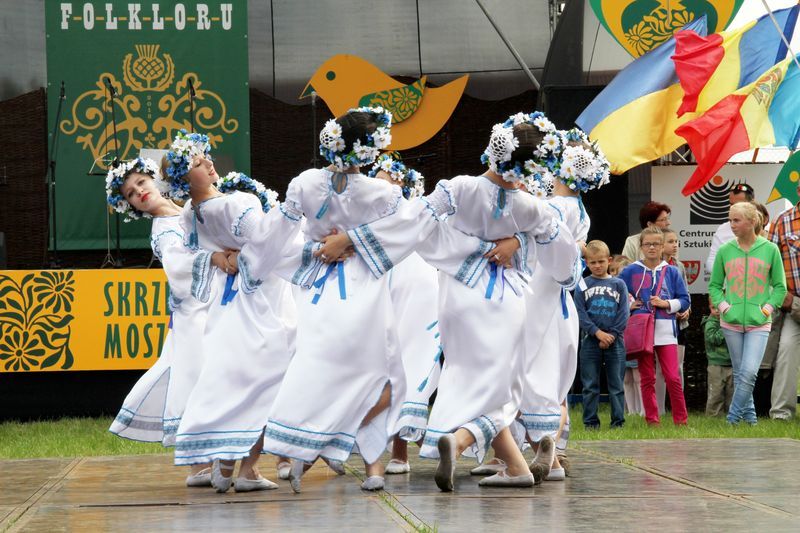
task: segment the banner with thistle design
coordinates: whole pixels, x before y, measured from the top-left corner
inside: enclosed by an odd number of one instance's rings
[[[163,270],[132,270],[116,270],[0,271],[0,372],[62,371],[67,370],[114,370],[147,369],[159,358],[169,328],[170,316],[168,306],[169,290]]]
[[[708,35],[725,29],[731,22],[741,6],[744,0],[590,0],[591,7],[602,24],[621,46],[634,57],[640,56],[669,39],[673,33],[702,15],[707,15]]]
[[[49,131],[53,131],[61,81],[65,82],[66,96],[58,126],[61,134],[57,151],[57,198],[58,244],[61,249],[94,249],[106,246],[106,211],[103,176],[86,176],[94,162],[94,172],[105,172],[117,152],[123,161],[137,157],[142,149],[166,149],[179,129],[191,130],[190,89],[194,87],[194,130],[210,135],[213,156],[227,160],[238,171],[250,173],[248,57],[246,0],[198,3],[167,0],[134,3],[115,0],[84,2],[46,1],[48,105]],[[140,221],[122,225],[122,245],[126,248],[148,247],[149,222]],[[117,95],[111,100],[107,84],[112,85]],[[116,118],[116,146],[112,115]]]

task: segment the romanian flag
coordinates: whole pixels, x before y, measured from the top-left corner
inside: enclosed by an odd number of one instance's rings
[[[671,57],[675,50],[675,36],[638,58],[617,74],[610,84],[599,94],[577,119],[576,123],[598,143],[608,159],[613,173],[620,174],[640,164],[650,161],[673,151],[683,144],[684,140],[674,133],[675,129],[694,117],[689,115],[678,118],[677,113],[683,94]],[[701,35],[707,34],[706,17],[702,16],[684,27],[682,31],[690,30]]]
[[[738,29],[704,36],[692,31],[683,31],[675,34],[675,53],[672,58],[685,95],[678,111],[679,116],[689,112],[703,112],[710,108],[724,97],[756,80],[761,74],[786,57],[787,48],[769,15],[765,15]],[[774,12],[775,18],[787,40],[791,42],[800,6],[795,6]]]
[[[702,188],[734,154],[754,148],[775,145],[795,149],[800,141],[800,71],[797,64],[798,58],[790,57],[770,68],[755,81],[722,99],[704,114],[678,128],[676,133],[686,139],[698,163],[697,168],[683,188],[682,193],[687,196]]]

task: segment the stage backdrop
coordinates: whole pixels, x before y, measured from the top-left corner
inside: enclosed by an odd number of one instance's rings
[[[767,204],[783,164],[728,164],[704,187],[689,197],[683,196],[680,191],[688,178],[696,170],[696,165],[665,166],[652,168],[651,196],[652,200],[665,203],[671,207],[671,227],[678,232],[680,248],[679,255],[685,266],[689,283],[689,292],[693,294],[706,294],[710,273],[705,270],[705,262],[708,256],[713,236],[719,225],[728,220],[729,204],[728,191],[733,184],[745,182],[754,187],[756,200],[766,205],[772,221],[780,213],[792,205],[782,198]]]
[[[169,0],[136,3],[114,0],[87,2],[65,2],[61,0],[46,0],[48,103],[49,132],[53,130],[62,80],[67,91],[58,126],[61,136],[56,151],[58,246],[63,249],[94,249],[106,246],[106,210],[104,200],[104,176],[86,176],[91,167],[102,174],[118,148],[120,160],[135,158],[143,148],[166,149],[177,130],[191,129],[190,90],[194,86],[196,130],[210,135],[214,156],[243,172],[250,174],[249,107],[246,0],[198,3]],[[148,247],[149,225],[147,221],[122,225],[123,247]],[[115,90],[112,114],[109,85]],[[117,148],[112,118],[116,119]],[[111,236],[115,235],[112,217]]]
[[[169,328],[170,316],[168,305],[169,291],[166,277],[161,269],[121,269],[113,270],[0,271],[0,372],[62,371],[67,370],[128,370],[149,368],[158,358]]]

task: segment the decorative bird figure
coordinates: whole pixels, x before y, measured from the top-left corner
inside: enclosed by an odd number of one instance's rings
[[[420,145],[435,135],[444,125],[451,115],[462,95],[468,79],[467,74],[437,88],[425,86],[426,76],[410,84],[404,84],[392,78],[370,63],[357,56],[340,54],[330,58],[314,73],[299,98],[309,97],[314,92],[322,98],[335,116],[340,116],[351,108],[370,105],[379,105],[390,111],[393,117],[391,150],[403,150]]]
[[[782,168],[776,179],[769,197],[767,203],[783,198],[795,205],[800,199],[797,192],[798,185],[800,185],[800,152],[794,152],[788,159]]]

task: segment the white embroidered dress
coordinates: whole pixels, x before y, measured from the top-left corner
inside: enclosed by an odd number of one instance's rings
[[[537,269],[534,273],[532,283],[533,294],[528,299],[528,310],[530,318],[526,321],[526,333],[528,340],[525,368],[525,391],[523,396],[521,421],[528,436],[535,443],[547,434],[555,438],[559,427],[561,412],[561,403],[565,400],[576,374],[579,336],[579,322],[573,299],[569,292],[581,278],[583,266],[579,260],[576,264],[577,271],[569,278],[555,276],[547,269]],[[561,222],[569,229],[575,240],[586,241],[591,222],[579,197],[554,196],[546,200]],[[549,313],[541,314],[540,309],[550,309]]]
[[[151,247],[155,255],[162,263],[169,285],[171,314],[169,331],[166,336],[159,359],[136,383],[125,399],[109,431],[127,439],[150,442],[161,442],[165,447],[174,445],[176,432],[188,399],[202,368],[204,357],[202,334],[205,328],[209,304],[201,302],[191,296],[193,253],[184,245],[184,235],[180,223],[180,216],[154,217],[151,230]]]
[[[420,456],[438,458],[437,442],[441,435],[464,427],[475,436],[475,445],[467,452],[481,460],[495,436],[512,423],[518,412],[522,394],[522,368],[525,350],[524,323],[525,319],[526,259],[536,249],[528,246],[529,236],[548,242],[563,231],[552,210],[532,196],[514,189],[503,189],[484,177],[460,176],[450,180],[439,181],[435,192],[413,205],[424,211],[417,227],[398,225],[406,232],[414,232],[421,244],[420,255],[429,260],[422,250],[433,228],[446,218],[448,226],[482,240],[481,247],[464,258],[463,251],[443,245],[435,254],[446,257],[452,255],[461,259],[459,268],[439,272],[439,325],[445,361]],[[352,231],[351,237],[360,253],[367,254],[378,246],[394,261],[405,253],[403,237],[385,220]],[[487,264],[483,254],[493,246],[489,241],[508,237],[521,233],[522,249],[512,269]],[[572,236],[553,246],[574,258],[577,254]]]
[[[406,387],[397,339],[394,314],[384,273],[392,266],[384,254],[356,255],[343,262],[325,265],[311,254],[333,229],[344,231],[395,213],[403,202],[400,188],[359,174],[342,174],[323,169],[309,169],[290,182],[285,204],[306,216],[304,248],[300,267],[292,278],[298,310],[297,347],[269,416],[263,448],[274,454],[311,462],[320,456],[333,460],[345,461],[356,446],[366,462],[370,464],[379,458],[395,431],[401,405],[406,395]],[[391,405],[364,427],[360,427],[363,417],[376,404],[386,383],[391,385]]]
[[[295,314],[288,284],[270,273],[283,258],[281,252],[299,231],[301,216],[282,205],[264,214],[257,198],[248,193],[234,192],[204,201],[193,209],[189,202],[184,208],[181,221],[188,234],[195,233],[198,247],[207,252],[199,254],[194,261],[192,293],[200,300],[211,300],[208,322],[202,341],[206,358],[204,366],[190,397],[176,437],[175,465],[202,463],[216,459],[233,460],[244,458],[262,434],[269,411],[293,352]],[[240,250],[238,275],[228,275],[211,266],[211,251]]]

